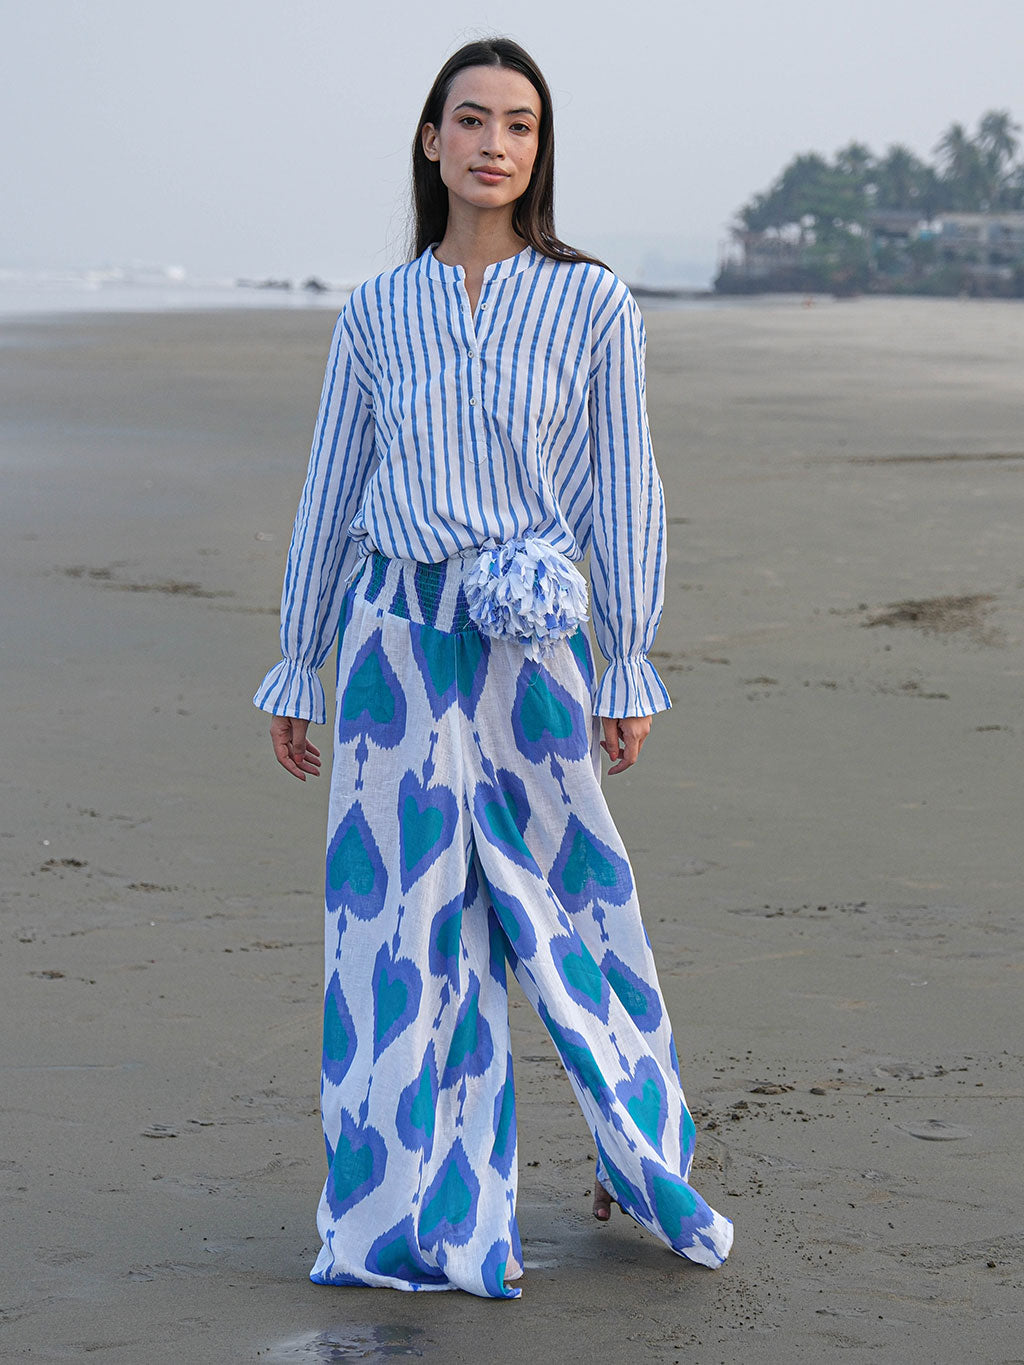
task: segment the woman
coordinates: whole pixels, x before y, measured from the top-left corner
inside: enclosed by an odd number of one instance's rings
[[[510,40],[468,44],[446,62],[429,94],[414,142],[415,259],[357,288],[335,326],[309,468],[289,553],[281,613],[283,657],[254,698],[268,712],[277,761],[303,782],[321,767],[306,725],[326,720],[318,669],[339,635],[336,724],[326,874],[326,982],[321,1104],[329,1170],[317,1217],[323,1243],[312,1280],[516,1297],[522,1259],[515,1217],[516,1135],[505,974],[508,963],[551,1034],[598,1145],[595,1216],[607,1219],[611,1198],[685,1257],[714,1267],[727,1256],[733,1230],[687,1183],[695,1133],[679,1083],[676,1055],[625,852],[601,794],[598,734],[617,774],[633,765],[667,694],[647,656],[661,610],[664,560],[663,503],[644,410],[643,323],[628,290],[606,267],[560,242],[553,231],[553,118],[548,87],[530,57]],[[586,587],[574,565],[590,549],[595,634],[609,665],[597,687],[586,632]]]

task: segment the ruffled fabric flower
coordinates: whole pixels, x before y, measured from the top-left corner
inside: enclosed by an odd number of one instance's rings
[[[524,646],[530,659],[542,658],[587,620],[587,586],[583,577],[567,557],[535,537],[514,539],[481,552],[463,581],[470,617],[481,631],[492,638],[515,640]]]

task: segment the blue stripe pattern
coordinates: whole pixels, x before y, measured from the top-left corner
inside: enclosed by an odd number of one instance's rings
[[[463,267],[439,263],[433,250],[358,287],[334,327],[307,477],[291,540],[282,599],[282,660],[267,676],[253,700],[268,713],[325,721],[325,696],[317,674],[337,634],[343,593],[362,557],[375,551],[391,559],[432,563],[529,534],[578,562],[590,551],[592,617],[598,644],[609,663],[595,694],[594,713],[603,716],[650,715],[672,704],[648,656],[660,616],[664,590],[665,522],[662,486],[654,461],[645,403],[645,330],[639,309],[625,284],[602,266],[552,260],[531,248],[487,267],[475,315],[470,308]]]

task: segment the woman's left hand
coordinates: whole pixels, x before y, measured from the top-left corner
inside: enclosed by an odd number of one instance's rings
[[[604,735],[601,746],[610,757],[613,765],[608,770],[610,776],[625,770],[637,761],[642,745],[650,732],[652,718],[648,716],[618,718],[600,717]]]

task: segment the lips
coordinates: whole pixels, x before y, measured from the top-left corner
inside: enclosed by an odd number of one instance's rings
[[[470,169],[472,173],[488,180],[496,180],[509,177],[509,173],[490,167],[475,167]]]

